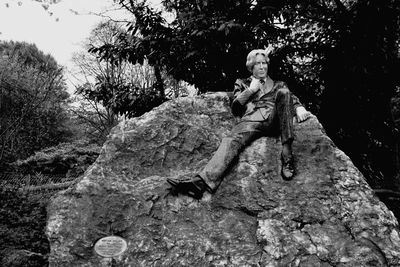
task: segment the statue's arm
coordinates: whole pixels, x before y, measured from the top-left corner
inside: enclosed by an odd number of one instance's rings
[[[300,101],[299,98],[292,93],[291,93],[293,101],[294,110],[297,110],[298,107],[303,107],[303,106]]]
[[[305,108],[301,103],[298,97],[291,93],[293,102],[293,106],[296,113],[296,118],[298,122],[302,122],[309,118],[311,115],[311,113],[305,109]]]
[[[296,118],[298,122],[302,122],[309,118],[311,115],[311,113],[305,109],[305,108],[302,104],[297,96],[295,96],[291,91],[291,95],[293,103],[293,108],[295,112]],[[285,88],[289,90],[290,91],[286,83],[281,81],[277,83],[278,88]]]
[[[244,113],[246,110],[246,104],[254,93],[254,91],[251,91],[247,85],[241,79],[237,79],[234,85],[233,95],[232,110],[233,115],[241,117]]]

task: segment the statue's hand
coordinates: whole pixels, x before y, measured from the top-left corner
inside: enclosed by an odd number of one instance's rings
[[[311,115],[311,113],[306,110],[303,106],[299,106],[301,107],[297,107],[296,112],[297,121],[300,122],[302,122],[308,119]]]
[[[261,86],[259,79],[253,77],[249,87],[249,90],[254,93],[256,93],[260,88],[260,84]]]
[[[268,47],[265,47],[264,45],[266,55],[268,55],[266,56],[270,55],[272,52],[273,54],[274,48],[270,43]]]

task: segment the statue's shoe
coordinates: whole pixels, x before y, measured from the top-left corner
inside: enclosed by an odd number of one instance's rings
[[[294,160],[293,155],[285,156],[282,153],[281,155],[281,175],[284,180],[291,180],[294,176],[295,175]]]
[[[207,191],[211,193],[212,192],[211,188],[207,185],[201,177],[197,175],[193,178],[186,180],[167,178],[167,182],[171,185],[174,192],[179,193],[190,196],[191,197],[195,199],[201,199],[205,191],[206,192]]]

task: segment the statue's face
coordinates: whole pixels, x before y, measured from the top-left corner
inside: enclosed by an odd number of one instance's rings
[[[265,78],[267,76],[268,66],[265,56],[261,54],[258,54],[256,57],[252,72],[253,72],[253,76],[259,79],[261,78]]]

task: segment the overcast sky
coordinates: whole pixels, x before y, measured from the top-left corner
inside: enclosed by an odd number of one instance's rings
[[[35,44],[40,50],[53,56],[59,64],[68,68],[72,67],[71,62],[72,53],[82,49],[81,44],[89,35],[92,28],[104,18],[94,14],[106,13],[104,15],[110,16],[116,19],[121,19],[126,18],[126,14],[122,11],[115,11],[113,0],[61,0],[59,3],[50,5],[46,10],[41,2],[30,0],[0,0],[0,40],[5,40],[24,41]],[[159,5],[160,0],[152,0],[155,6]]]
[[[68,64],[72,53],[80,48],[80,43],[88,36],[90,31],[102,18],[90,13],[99,13],[111,8],[112,4],[112,0],[63,0],[56,4],[50,5],[47,10],[39,2],[28,0],[0,0],[0,39],[5,40],[26,41],[30,43],[35,43],[39,49],[54,56],[58,63],[63,65]]]

